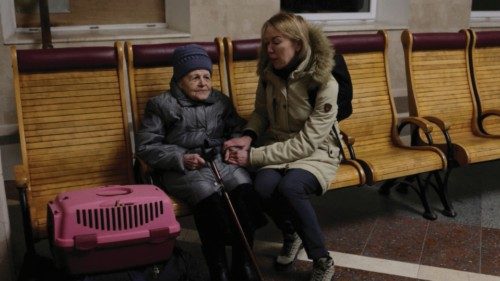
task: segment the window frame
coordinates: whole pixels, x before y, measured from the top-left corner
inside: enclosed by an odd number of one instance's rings
[[[472,5],[471,8],[471,12],[470,16],[471,20],[477,21],[494,19],[495,20],[499,20],[500,18],[500,6],[499,4],[498,10],[494,11],[479,10],[477,11],[472,10]]]
[[[297,13],[307,20],[312,21],[323,21],[334,22],[357,21],[376,21],[377,1],[379,0],[370,0],[370,12],[350,12],[328,13]]]
[[[495,18],[500,19],[500,7],[498,11],[472,11],[471,9],[471,19],[482,19]]]
[[[94,24],[72,25],[52,26],[50,27],[53,32],[64,31],[75,31],[98,30],[111,30],[122,29],[155,28],[167,28],[166,22],[144,22],[146,23],[129,24],[125,23],[121,24]],[[18,27],[15,21],[16,28],[16,32],[25,33],[31,33],[40,31],[41,27]],[[6,1],[11,2],[15,9],[15,0]],[[14,15],[14,21],[16,18]]]

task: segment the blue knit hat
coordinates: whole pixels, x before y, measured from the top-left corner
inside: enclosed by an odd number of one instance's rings
[[[201,69],[208,70],[211,74],[212,70],[212,63],[210,58],[205,50],[201,46],[194,44],[190,44],[188,45],[182,46],[175,49],[173,55],[173,69],[174,67],[173,80],[178,81],[183,77],[190,72],[194,70]]]

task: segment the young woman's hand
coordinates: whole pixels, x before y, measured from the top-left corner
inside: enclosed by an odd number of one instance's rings
[[[248,136],[241,136],[243,137],[233,138],[224,142],[223,146],[224,156],[224,160],[229,163],[233,164],[235,164],[229,161],[231,151],[240,150],[249,151],[252,140],[252,138]]]
[[[223,150],[226,151],[231,147],[235,147],[239,149],[245,150],[249,150],[252,140],[253,139],[249,136],[241,136],[243,137],[233,138],[224,142],[223,146]]]
[[[225,153],[225,161],[228,163],[237,165],[245,167],[249,165],[249,150],[240,149],[233,146],[228,148]]]

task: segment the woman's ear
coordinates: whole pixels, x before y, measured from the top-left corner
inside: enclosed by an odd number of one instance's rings
[[[294,41],[294,48],[296,53],[299,53],[301,51],[302,47],[302,41],[300,40],[296,40],[298,41]]]

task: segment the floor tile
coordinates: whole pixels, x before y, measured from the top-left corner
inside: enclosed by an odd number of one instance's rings
[[[264,280],[269,281],[309,281],[310,275],[312,268],[312,263],[303,261],[296,261],[292,267],[289,271],[275,271],[273,264],[274,259],[270,257],[265,257],[259,256],[258,261],[259,267]]]
[[[481,222],[485,221],[483,209],[484,201],[487,196],[488,190],[492,190],[494,178],[491,175],[495,174],[494,170],[499,168],[497,160],[496,164],[491,162],[477,163],[462,167],[457,167],[452,169],[448,186],[449,194],[449,198],[457,214],[455,218],[440,216],[441,221],[447,221],[451,223],[458,223],[479,226],[486,226]]]
[[[429,265],[437,267],[442,267],[464,271],[479,272],[480,248],[480,227],[457,224],[443,223],[438,221],[430,222],[422,254],[421,264],[425,265]]]
[[[325,243],[328,250],[336,251],[355,254],[361,254],[368,240],[370,234],[374,226],[375,219],[367,219],[365,220],[358,220],[348,223],[344,222],[331,225],[322,224],[322,230],[325,236]]]
[[[414,263],[419,263],[423,244],[429,222],[423,218],[413,218],[402,216],[380,216],[377,220],[373,231],[362,255],[374,257]]]
[[[500,276],[500,229],[492,229],[484,228],[482,231],[482,235],[481,239],[482,243],[481,248],[481,273],[485,274],[494,275]]]
[[[312,199],[320,225],[325,237],[326,249],[330,250],[356,254],[361,254],[374,225],[375,221],[380,209],[380,198],[376,190],[368,187],[360,187],[356,188],[348,188],[330,191],[320,197]]]
[[[496,182],[496,185],[490,187],[492,188],[484,189],[481,195],[482,199],[481,210],[481,223],[482,227],[500,229],[500,206],[499,201],[500,203],[500,184]]]

